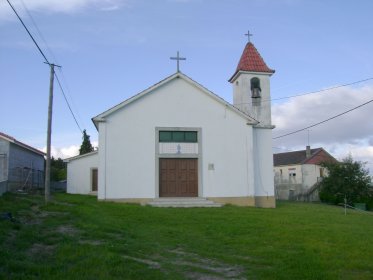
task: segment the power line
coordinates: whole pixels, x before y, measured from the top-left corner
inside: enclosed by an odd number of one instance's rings
[[[64,98],[69,109],[73,117],[75,122],[82,134],[83,134],[83,132],[75,116],[67,99],[64,91],[61,84],[59,79],[56,73],[55,72],[55,76],[57,80],[59,86]]]
[[[331,87],[328,88],[315,91],[304,93],[294,95],[283,97],[268,99],[264,99],[260,101],[262,102],[268,102],[280,100],[294,98],[309,95],[323,92],[352,85],[369,81],[369,80],[373,80],[373,77],[369,77],[371,78],[368,78],[356,81],[349,83],[344,84]],[[242,103],[236,104],[234,105],[251,104],[251,102],[250,102],[246,102]]]
[[[71,105],[71,108],[74,109],[77,119],[82,126],[85,127],[86,125],[85,121],[84,120],[81,116],[79,110],[75,109],[78,107],[74,102],[69,85],[63,70],[62,68],[58,68],[61,81],[61,85],[63,85],[64,91],[68,100]]]
[[[52,67],[53,66],[55,66],[55,64],[50,63],[46,56],[41,49],[36,41],[27,27],[24,23],[22,19],[17,12],[9,0],[7,0],[8,3],[18,18],[29,35],[37,48],[45,60],[45,63]],[[56,73],[54,72],[53,72],[57,79],[60,88],[65,100],[68,107],[74,119],[74,120],[78,127],[81,132],[83,133],[81,128],[79,125],[75,116],[67,99],[61,84]],[[36,24],[31,15],[22,0],[22,3],[25,9],[32,20],[33,23],[38,31],[40,36],[46,45],[48,49],[50,49],[49,48]],[[49,50],[49,51],[53,57],[53,53]]]
[[[355,84],[361,83],[364,82],[371,80],[373,80],[373,77],[369,78],[353,82],[340,85],[319,90],[306,93],[289,96],[285,97],[275,98],[268,100],[265,101],[273,101],[286,99],[303,96],[313,94],[318,93],[335,89],[348,86]]]
[[[14,7],[12,5],[9,0],[7,0],[8,3],[16,15],[27,32],[31,38],[38,50],[45,60],[46,63],[50,65],[50,63],[45,55],[39,46],[30,32],[19,15],[18,14]]]
[[[43,42],[49,53],[53,58],[56,63],[59,64],[55,56],[52,51],[49,47],[45,39],[37,25],[35,20],[34,19],[32,15],[29,11],[23,0],[20,0],[24,9],[26,12],[36,30],[40,38]],[[61,67],[57,68],[60,69],[60,68]]]
[[[275,139],[276,139],[291,135],[308,129],[324,123],[341,116],[355,110],[368,104],[372,102],[373,102],[373,99],[372,99],[368,101],[351,109],[350,109],[339,114],[322,121],[304,128],[279,136],[272,138]]]

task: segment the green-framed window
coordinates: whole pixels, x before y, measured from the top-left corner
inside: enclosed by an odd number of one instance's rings
[[[159,142],[173,142],[192,143],[197,143],[197,132],[195,131],[159,131]]]

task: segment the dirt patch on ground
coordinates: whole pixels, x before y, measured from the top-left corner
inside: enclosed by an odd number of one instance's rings
[[[54,245],[47,245],[39,243],[34,243],[36,244],[33,244],[29,250],[28,249],[27,255],[33,258],[40,258],[48,256],[52,256],[54,254],[56,246]]]
[[[168,250],[163,256],[159,254],[150,257],[146,256],[142,257],[136,256],[136,257],[125,255],[123,256],[124,258],[144,264],[153,269],[159,269],[166,274],[171,269],[181,274],[186,279],[208,280],[233,279],[246,279],[245,274],[245,270],[242,266],[229,264],[219,261],[201,257],[200,255],[186,252],[180,249]]]
[[[67,202],[53,201],[53,204],[67,206],[77,206],[77,204],[69,203]]]
[[[104,244],[105,242],[101,240],[82,240],[82,239],[78,241],[80,245],[81,244],[86,244],[90,245],[97,246]]]
[[[62,234],[70,236],[76,236],[80,231],[71,225],[60,225],[56,230],[56,232]]]
[[[124,234],[116,233],[106,233],[107,238],[110,239],[121,240],[125,238],[125,235]]]
[[[173,250],[169,250],[169,253],[176,255],[171,262],[172,263],[180,266],[189,267],[198,270],[198,272],[194,271],[186,271],[184,275],[190,279],[244,279],[243,275],[245,271],[243,267],[236,265],[231,265],[226,263],[211,259],[202,257],[197,254],[191,253],[186,252],[179,248]]]
[[[19,214],[19,221],[21,224],[30,225],[38,225],[42,224],[45,218],[50,217],[56,217],[68,215],[68,213],[66,212],[62,212],[44,211],[40,210],[40,206],[38,205],[34,205],[32,206],[31,207],[31,211],[27,210],[19,211],[18,216]]]
[[[152,260],[144,258],[139,258],[126,255],[121,256],[126,259],[132,260],[137,262],[145,264],[149,267],[155,269],[159,269],[161,268],[161,264],[159,262]]]
[[[38,225],[42,224],[43,221],[41,217],[40,219],[38,216],[27,213],[26,214],[20,213],[19,221],[21,224],[28,225]]]

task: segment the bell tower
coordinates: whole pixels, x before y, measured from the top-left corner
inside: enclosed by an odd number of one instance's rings
[[[259,125],[271,126],[270,77],[275,71],[268,67],[252,42],[248,42],[242,54],[235,72],[229,81],[233,86],[233,105],[243,112],[259,121]]]
[[[241,111],[259,122],[252,127],[252,152],[247,156],[253,160],[253,168],[254,186],[252,186],[255,200],[256,207],[275,207],[274,183],[273,170],[272,135],[273,126],[271,120],[271,108],[270,77],[275,71],[269,68],[253,44],[249,41],[246,45],[242,54],[235,72],[229,80],[233,87],[233,105]],[[248,33],[249,40],[252,34]]]

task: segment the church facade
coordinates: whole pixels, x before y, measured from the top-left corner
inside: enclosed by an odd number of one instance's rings
[[[67,191],[71,193],[97,193],[98,200],[106,200],[141,203],[145,204],[155,199],[175,197],[191,197],[204,198],[219,203],[263,207],[275,207],[273,174],[272,131],[270,101],[270,76],[275,72],[268,67],[252,43],[247,43],[235,73],[230,80],[233,87],[234,105],[230,104],[184,74],[179,71],[140,93],[97,116],[92,119],[99,133],[99,151],[92,154],[68,159],[68,174]]]

